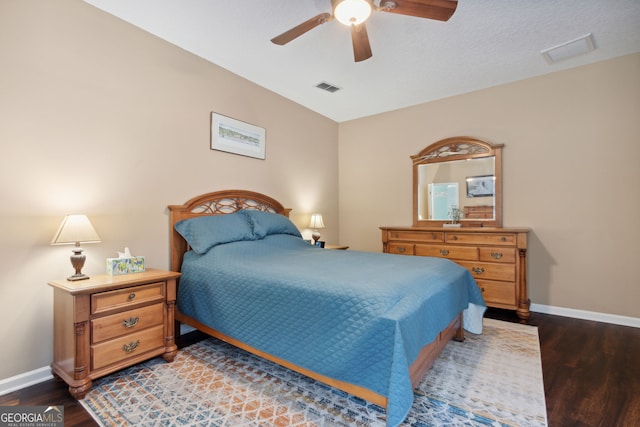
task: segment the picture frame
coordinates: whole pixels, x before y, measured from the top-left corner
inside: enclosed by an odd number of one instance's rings
[[[266,129],[235,119],[213,112],[211,114],[211,149],[265,160],[266,154]]]
[[[484,175],[482,176],[474,176],[466,178],[467,196],[468,198],[483,197],[490,197],[494,196],[495,192],[495,175]]]
[[[315,244],[316,247],[324,248],[325,246],[325,241],[316,241]]]

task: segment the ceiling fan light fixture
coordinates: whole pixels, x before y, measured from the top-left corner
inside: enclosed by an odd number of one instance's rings
[[[372,6],[370,1],[366,0],[338,0],[334,2],[334,16],[338,21],[347,26],[358,25],[367,20],[372,11]]]

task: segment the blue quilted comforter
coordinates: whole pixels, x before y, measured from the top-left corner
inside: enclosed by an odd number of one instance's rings
[[[446,259],[351,251],[336,251],[317,248],[294,236],[280,234],[253,241],[240,241],[218,245],[200,256],[192,251],[185,254],[178,296],[178,307],[181,312],[227,335],[258,349],[320,374],[361,386],[388,398],[387,425],[394,426],[402,422],[411,407],[413,396],[408,367],[416,358],[421,347],[435,339],[438,333],[448,325],[458,313],[472,304],[484,307],[484,302],[477,286],[467,270]]]

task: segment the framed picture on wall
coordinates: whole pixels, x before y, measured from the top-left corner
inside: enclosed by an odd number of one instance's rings
[[[495,192],[495,175],[486,175],[484,176],[466,177],[467,197],[487,197],[494,196]]]
[[[265,159],[266,147],[266,129],[213,112],[212,111],[211,116],[211,149],[261,159]]]

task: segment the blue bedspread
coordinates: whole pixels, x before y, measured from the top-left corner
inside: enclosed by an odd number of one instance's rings
[[[181,312],[225,334],[256,348],[323,375],[362,386],[388,398],[387,425],[394,426],[402,422],[411,407],[413,396],[408,367],[415,360],[421,347],[434,340],[439,332],[449,324],[456,315],[471,303],[481,306],[486,305],[469,271],[446,259],[351,251],[338,251],[316,248],[297,237],[279,234],[252,241],[240,241],[216,246],[201,256],[191,251],[185,254],[178,296],[178,307]]]

